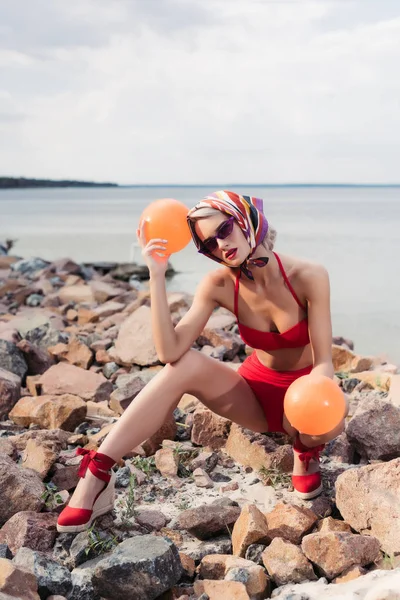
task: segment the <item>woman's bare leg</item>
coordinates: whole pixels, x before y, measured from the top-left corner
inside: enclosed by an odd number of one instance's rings
[[[301,443],[308,448],[313,448],[325,444],[339,436],[345,430],[345,417],[347,416],[349,409],[349,403],[347,398],[345,395],[346,405],[344,419],[333,429],[324,435],[316,436],[305,434],[300,434],[299,438]],[[303,475],[317,472],[319,469],[319,465],[318,461],[313,459],[310,462],[307,470],[305,466],[305,463],[300,460],[298,453],[294,452],[294,466],[293,475]],[[291,426],[285,415],[284,414],[283,425],[284,423],[284,428],[287,432],[294,440],[298,433],[296,429]]]
[[[237,373],[226,365],[195,350],[189,350],[177,363],[169,364],[147,384],[125,411],[99,448],[99,452],[118,460],[157,431],[168,418],[176,407],[184,393],[190,393],[199,398],[203,404],[214,412],[256,432],[264,432],[269,429],[263,410],[245,380]],[[85,478],[80,480],[68,506],[79,508],[90,508],[97,493],[104,487],[104,483],[87,470]]]

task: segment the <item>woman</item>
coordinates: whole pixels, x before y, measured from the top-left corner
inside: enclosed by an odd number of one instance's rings
[[[81,478],[68,506],[58,517],[58,531],[77,532],[88,528],[96,517],[112,509],[114,500],[114,473],[109,469],[123,456],[158,430],[170,415],[185,392],[193,394],[210,410],[256,432],[279,431],[288,433],[294,440],[293,487],[304,500],[317,496],[322,489],[319,467],[319,450],[344,430],[344,419],[334,430],[323,436],[310,436],[297,431],[290,425],[283,412],[283,397],[290,383],[302,375],[316,373],[332,377],[330,297],[328,274],[322,266],[286,256],[278,256],[273,250],[275,234],[263,213],[261,200],[222,191],[206,197],[189,212],[188,221],[193,239],[199,251],[223,266],[205,276],[196,293],[191,308],[177,325],[173,326],[167,300],[165,277],[167,265],[166,240],[154,239],[146,242],[142,226],[137,233],[150,274],[153,336],[160,361],[167,364],[149,383],[129,406],[100,447],[99,452],[78,450],[84,456],[79,473]],[[256,349],[236,372],[224,364],[190,348],[205,326],[214,309],[221,306],[236,314],[240,334],[245,342]]]

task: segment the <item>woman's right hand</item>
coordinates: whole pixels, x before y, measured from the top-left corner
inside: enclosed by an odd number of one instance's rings
[[[137,230],[137,235],[139,243],[142,249],[142,255],[148,268],[149,268],[150,276],[164,276],[168,267],[168,262],[169,256],[167,253],[167,240],[161,239],[152,239],[147,243],[144,230],[146,222],[142,221]]]

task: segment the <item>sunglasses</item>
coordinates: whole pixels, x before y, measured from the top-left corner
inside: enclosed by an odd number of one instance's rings
[[[215,236],[210,237],[201,242],[201,247],[199,251],[201,253],[205,252],[210,253],[214,252],[218,247],[218,239],[224,240],[232,233],[234,225],[235,220],[236,219],[232,216],[220,224],[216,231]]]

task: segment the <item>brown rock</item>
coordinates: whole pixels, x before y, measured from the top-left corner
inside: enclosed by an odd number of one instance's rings
[[[206,325],[206,330],[214,330],[229,329],[236,324],[236,317],[230,312],[225,309],[219,308],[212,313],[212,315]]]
[[[197,487],[206,488],[210,488],[214,487],[214,483],[213,482],[206,471],[200,468],[198,468],[193,471],[193,475],[195,484]]]
[[[103,350],[98,350],[96,353],[95,360],[96,358],[96,363],[100,365],[104,365],[112,361],[107,351]]]
[[[40,375],[42,374],[55,363],[54,359],[46,349],[39,347],[24,339],[17,343],[18,348],[23,352],[25,360],[28,366],[28,371],[29,375]]]
[[[182,546],[183,542],[183,538],[182,534],[177,531],[173,529],[170,529],[166,527],[163,527],[160,531],[161,534],[165,537],[169,537],[178,548]]]
[[[364,566],[373,562],[379,555],[379,541],[375,538],[370,536],[366,536],[343,532],[331,532],[327,533],[315,533],[305,536],[302,542],[302,549],[307,558],[315,564],[326,578],[331,579],[336,577],[353,565],[357,564]]]
[[[294,544],[300,544],[303,536],[312,530],[318,519],[314,513],[308,508],[282,503],[278,503],[273,510],[265,515],[268,527],[268,535],[271,540],[277,536]]]
[[[121,326],[115,345],[115,354],[110,354],[115,362],[124,366],[130,366],[134,364],[142,366],[156,365],[159,361],[153,340],[151,325],[151,311],[149,307],[145,306],[141,306],[127,318]]]
[[[75,488],[79,480],[78,473],[79,469],[79,465],[74,465],[66,466],[55,464],[56,469],[55,473],[50,481],[56,486],[58,490],[70,490]]]
[[[87,321],[87,317],[81,322],[82,317],[81,316],[84,309],[80,308],[78,312],[78,323],[83,322],[97,322],[108,317],[113,315],[121,311],[125,308],[125,305],[126,304],[114,301],[109,301],[99,306],[91,311],[92,314]]]
[[[40,387],[39,382],[41,375],[36,375],[32,376],[27,376],[26,381],[26,387],[32,396],[36,396],[40,395]]]
[[[332,347],[332,359],[335,372],[344,372],[357,373],[363,371],[368,371],[373,365],[373,359],[368,357],[362,357],[358,356],[350,350],[344,347],[333,344]]]
[[[160,511],[152,510],[142,510],[140,509],[135,512],[135,519],[138,524],[144,527],[149,530],[155,531],[159,531],[167,524],[167,519],[164,514]]]
[[[41,427],[51,429],[63,429],[68,431],[72,431],[85,419],[87,410],[86,404],[80,397],[69,394],[64,394],[60,396],[47,395],[35,397],[26,396],[20,399],[9,414],[9,418],[13,420],[16,424],[26,427],[32,424],[38,425]]]
[[[65,314],[67,320],[72,322],[77,321],[78,317],[78,311],[74,309],[69,309],[68,311],[67,309],[66,316]]]
[[[376,389],[380,391],[389,391],[391,384],[391,380],[393,376],[391,373],[387,373],[382,371],[363,371],[357,373],[356,378],[363,382],[372,386],[372,388]]]
[[[351,533],[351,528],[346,522],[335,519],[331,517],[328,517],[323,519],[317,523],[317,530],[322,533],[325,533],[337,531],[347,532]]]
[[[79,304],[84,303],[92,304],[95,302],[95,298],[94,293],[91,287],[85,284],[76,284],[74,285],[64,286],[58,293],[58,298],[62,304],[68,304],[72,302]]]
[[[40,595],[37,593],[38,587],[36,576],[21,568],[16,566],[12,561],[4,558],[0,558],[0,596],[6,600],[14,598],[15,600],[19,599],[28,600],[40,600]]]
[[[287,445],[280,446],[272,439],[259,433],[255,433],[236,424],[232,424],[225,448],[225,452],[243,466],[251,466],[253,469],[258,470],[264,467],[268,469],[276,469],[283,472],[291,472],[293,468],[293,450],[291,446]]]
[[[347,569],[338,577],[334,579],[332,583],[338,584],[343,583],[354,580],[361,576],[366,574],[368,571],[360,565],[353,565]]]
[[[193,425],[191,435],[191,440],[195,445],[206,446],[214,450],[219,449],[225,445],[229,432],[231,424],[231,421],[214,413],[206,408],[202,406],[193,413]]]
[[[131,402],[146,385],[145,381],[137,374],[133,374],[131,375],[121,375],[116,381],[117,388],[112,393],[110,397],[110,408],[118,414],[122,415]]]
[[[21,393],[21,380],[19,376],[7,370],[0,368],[0,417],[7,414],[17,402],[19,400]]]
[[[174,440],[176,436],[177,430],[177,426],[174,418],[172,416],[169,420],[164,423],[158,431],[149,438],[142,443],[141,446],[146,456],[150,456],[154,454],[159,449],[162,444],[164,440]]]
[[[38,474],[31,470],[23,469],[15,464],[10,458],[4,455],[0,455],[0,495],[1,499],[0,508],[0,525],[4,523],[17,512],[28,510],[40,510],[43,506],[42,495],[45,489],[41,480]]]
[[[202,580],[197,580],[194,584],[194,590],[197,598],[203,593],[207,594],[209,600],[251,600],[243,583],[236,581],[224,581]]]
[[[177,453],[173,449],[169,448],[162,448],[155,453],[155,464],[157,468],[163,476],[170,477],[176,477],[178,473],[179,457]]]
[[[215,536],[220,533],[227,533],[228,529],[233,526],[240,514],[240,508],[236,506],[232,506],[225,504],[200,505],[201,506],[183,511],[178,518],[179,528],[186,530],[200,540],[205,540]]]
[[[100,340],[97,340],[91,344],[90,345],[90,349],[96,352],[101,349],[106,350],[112,345],[112,341],[109,337]]]
[[[190,463],[190,467],[192,471],[198,468],[204,469],[208,473],[214,469],[218,462],[218,454],[214,452],[209,452],[203,451],[198,454],[198,456],[193,459]]]
[[[299,583],[310,580],[318,580],[311,564],[304,555],[299,546],[297,546],[281,538],[274,538],[269,546],[262,552],[262,560],[269,574],[277,585],[280,586],[292,583]]]
[[[255,505],[247,504],[242,509],[239,518],[237,519],[232,532],[232,536],[233,554],[236,556],[244,557],[247,549],[252,543],[263,543],[267,544],[270,540],[266,518]]]
[[[236,482],[231,482],[233,483],[228,483],[230,484],[220,486],[219,490],[222,494],[223,493],[231,491],[234,491],[238,489],[239,489],[239,484]]]
[[[104,281],[96,280],[91,280],[89,284],[93,292],[95,301],[99,304],[104,304],[108,300],[115,297],[124,292],[124,290],[111,284]]]
[[[85,447],[87,449],[97,449],[107,436],[113,427],[115,423],[109,423],[101,428],[101,430],[97,433],[92,435],[88,435],[88,442]]]
[[[38,513],[31,511],[17,512],[5,523],[0,531],[0,542],[8,545],[14,555],[20,547],[24,546],[33,549],[31,550],[45,551],[52,548],[56,537],[56,529],[57,515],[52,513]]]
[[[349,440],[356,448],[359,454],[373,460],[389,460],[400,456],[400,407],[394,406],[391,401],[384,398],[378,398],[374,397],[368,397],[359,404],[354,414],[347,427],[346,434]]]
[[[199,567],[199,571],[201,579],[216,580],[225,578],[225,580],[234,580],[238,573],[245,574],[246,581],[239,579],[244,583],[247,592],[252,599],[264,599],[267,595],[269,588],[269,579],[262,567],[249,560],[225,554],[212,554],[203,558]]]
[[[52,450],[51,448],[39,443],[35,439],[30,439],[27,444],[22,458],[22,462],[21,466],[26,469],[32,469],[37,472],[42,479],[47,475],[50,469],[57,459],[57,453]]]
[[[330,457],[332,461],[352,464],[354,460],[355,448],[350,442],[345,431],[332,441],[328,443],[325,450],[325,454],[326,454]]]
[[[69,394],[73,394],[78,396],[84,400],[91,400],[97,402],[107,400],[113,390],[112,383],[107,380],[103,375],[94,373],[66,363],[59,363],[51,368],[42,375],[39,381],[43,394],[52,395]]]
[[[8,439],[4,438],[0,438],[0,454],[6,455],[14,460],[18,460],[18,455],[17,450],[14,444]]]
[[[400,457],[387,463],[376,464],[347,470],[339,476],[336,482],[336,500],[337,506],[344,520],[355,530],[363,534],[372,535],[380,541],[383,550],[388,554],[400,553]],[[364,510],[359,510],[361,505]]]
[[[11,436],[8,438],[20,453],[24,452],[29,440],[35,440],[39,443],[48,445],[51,444],[51,448],[57,453],[67,448],[70,432],[64,431],[60,429],[42,430],[33,429],[15,436]]]
[[[194,576],[196,567],[195,562],[191,557],[186,554],[182,552],[179,552],[179,554],[181,561],[182,566],[184,570],[184,574],[187,578],[192,579]]]
[[[203,405],[201,403],[195,396],[188,394],[184,394],[181,399],[178,405],[178,408],[184,412],[192,412],[197,408]]]
[[[116,417],[118,414],[108,407],[108,403],[106,400],[99,402],[87,401],[87,418],[90,419],[100,417],[106,418],[107,419],[111,417]]]
[[[54,347],[50,347],[49,351],[52,355],[57,357],[59,361],[65,361],[70,364],[86,370],[90,367],[93,361],[93,354],[86,344],[82,343],[77,337],[73,337],[68,344],[58,344]]]
[[[239,335],[226,331],[222,329],[218,330],[205,328],[199,337],[196,341],[200,346],[209,345],[214,347],[223,346],[225,347],[225,359],[231,361],[240,351],[244,350],[244,343]]]

